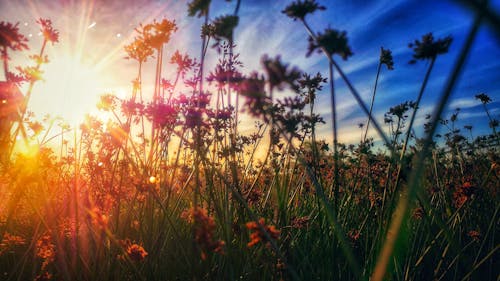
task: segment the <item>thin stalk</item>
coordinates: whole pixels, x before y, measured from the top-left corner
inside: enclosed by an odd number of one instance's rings
[[[380,60],[378,64],[376,78],[373,92],[370,107],[368,117],[368,121],[367,121],[365,133],[363,139],[363,143],[366,139],[369,128],[370,122],[372,118],[372,114],[374,103],[377,87],[382,64],[381,65]]]
[[[483,107],[486,113],[491,125],[492,130],[496,140],[497,140],[497,144],[500,144],[499,141],[495,126],[494,125],[493,118],[491,116],[489,111],[486,106],[486,103],[483,103]]]
[[[5,80],[8,81],[8,55],[7,46],[4,46],[2,50],[3,65],[4,71]]]
[[[435,63],[436,57],[433,57],[428,68],[418,95],[415,105],[415,107],[412,113],[409,124],[407,132],[405,136],[405,142],[404,140],[402,151],[400,155],[400,160],[402,160],[406,152],[410,136],[413,128],[414,122],[416,118],[416,114],[418,110],[421,100],[427,84],[430,77],[431,72]]]
[[[333,135],[334,157],[334,202],[335,214],[338,214],[339,210],[339,180],[339,161],[338,146],[338,142],[337,127],[338,129],[337,121],[336,102],[335,98],[334,81],[333,64],[329,61],[329,75],[330,85],[331,103],[332,117]]]

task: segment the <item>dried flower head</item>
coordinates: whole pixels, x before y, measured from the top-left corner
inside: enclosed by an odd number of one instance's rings
[[[233,42],[233,32],[239,22],[239,17],[234,15],[225,15],[223,16],[218,17],[211,23],[214,27],[214,33],[213,35],[216,40],[220,41],[226,38],[229,42]]]
[[[211,0],[194,0],[188,3],[188,15],[192,17],[196,15],[197,17],[201,17],[207,15]]]
[[[242,80],[239,86],[239,93],[246,98],[245,104],[250,114],[257,117],[267,112],[270,107],[271,107],[270,100],[266,95],[265,89],[265,80],[263,76],[255,72],[253,72],[250,76]]]
[[[298,89],[298,85],[296,85],[296,81],[300,78],[302,72],[295,67],[290,69],[288,64],[281,63],[281,58],[278,54],[274,59],[270,58],[266,55],[264,55],[261,60],[263,66],[268,78],[271,88],[278,88],[278,90],[283,90],[284,85],[288,84],[292,89]]]
[[[47,42],[51,42],[53,44],[58,42],[59,40],[59,32],[55,29],[52,26],[52,21],[49,19],[44,19],[40,18],[37,22],[41,27],[41,31],[44,37],[44,38]]]
[[[475,94],[475,98],[479,100],[484,104],[487,104],[491,102],[492,101],[490,97],[486,94],[485,93],[481,93],[476,95]]]
[[[470,238],[474,241],[479,242],[481,237],[481,233],[479,231],[475,230],[472,230],[467,233]]]
[[[197,65],[197,62],[191,58],[186,54],[182,55],[177,49],[170,59],[170,63],[176,65],[177,67],[177,72],[181,74],[182,77],[184,77],[187,71],[188,71]]]
[[[126,59],[132,59],[136,60],[140,63],[146,62],[148,58],[153,56],[153,50],[149,44],[146,44],[143,38],[136,38],[133,42],[128,45],[124,46],[125,51],[127,55]]]
[[[266,247],[270,245],[265,233],[261,230],[264,229],[271,239],[277,240],[280,236],[280,231],[276,229],[276,227],[272,225],[265,225],[265,218],[260,218],[258,222],[252,221],[246,223],[246,228],[251,231],[250,238],[250,242],[246,244],[249,248],[254,246],[261,242],[266,243]]]
[[[324,49],[330,57],[336,54],[342,57],[342,59],[346,60],[353,55],[351,48],[348,44],[348,40],[346,31],[339,31],[331,28],[327,28],[323,33],[318,33],[316,36],[316,40],[309,36],[309,42],[308,51],[306,55],[308,57],[315,51],[319,53]]]
[[[13,250],[15,247],[24,245],[26,243],[25,239],[20,236],[14,235],[9,234],[11,233],[5,232],[2,239],[0,243],[0,257],[4,252]]]
[[[113,111],[116,106],[116,102],[117,98],[114,94],[108,93],[107,93],[100,96],[100,100],[97,105],[96,104],[97,109],[105,111]]]
[[[48,232],[38,239],[35,246],[36,246],[36,256],[44,260],[42,264],[42,270],[45,270],[48,265],[54,261],[56,256],[55,253],[55,246],[52,242],[52,236],[50,232]]]
[[[144,26],[139,26],[143,29],[135,29],[140,34],[140,38],[145,41],[143,42],[148,45],[153,49],[159,50],[162,46],[170,41],[171,34],[177,30],[177,26],[175,21],[171,21],[167,19],[163,19],[162,21],[158,22],[155,20],[151,23]]]
[[[381,46],[380,58],[380,62],[381,64],[385,64],[387,66],[388,70],[393,70],[394,68],[394,64],[391,50],[387,49],[385,49],[382,47]]]
[[[415,39],[414,43],[410,43],[409,47],[413,49],[414,52],[413,57],[414,59],[409,62],[414,64],[417,60],[436,59],[437,55],[447,53],[452,41],[452,37],[448,36],[442,39],[434,40],[434,37],[432,33],[427,34],[423,35],[421,41]]]
[[[214,239],[216,227],[215,221],[213,217],[209,216],[207,210],[202,208],[190,208],[182,213],[181,217],[185,219],[189,223],[193,225],[194,233],[194,239],[201,249],[201,257],[204,261],[206,258],[207,252],[212,252],[222,254],[224,253],[225,242],[221,240]]]
[[[308,0],[300,1],[302,0],[297,0],[286,7],[282,12],[283,13],[294,20],[304,20],[306,15],[311,14],[318,10],[326,10],[326,7],[320,5],[314,0]]]
[[[25,36],[20,33],[18,27],[19,23],[14,24],[7,22],[2,21],[0,24],[0,46],[6,49],[10,49],[16,51],[28,50],[29,48],[27,44],[28,40]],[[7,54],[2,53],[2,59],[4,60],[8,59]]]
[[[304,216],[302,217],[297,217],[292,220],[291,225],[293,228],[300,229],[306,228],[308,227],[311,220],[312,219],[308,216]]]
[[[142,246],[134,243],[135,244],[131,244],[127,247],[126,252],[128,256],[131,260],[135,262],[139,262],[143,261],[148,254]]]

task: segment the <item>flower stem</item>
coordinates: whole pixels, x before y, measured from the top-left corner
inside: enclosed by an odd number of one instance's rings
[[[378,64],[376,78],[373,92],[371,102],[368,116],[368,120],[366,126],[365,135],[364,133],[363,141],[365,141],[367,137],[367,135],[369,128],[370,122],[372,118],[372,114],[374,103],[376,93],[378,82],[379,77],[381,69],[381,65],[383,65],[379,62]]]
[[[334,86],[334,78],[333,65],[330,61],[329,66],[329,75],[330,85],[331,103],[332,117],[333,135],[334,157],[334,202],[335,214],[337,215],[339,211],[338,206],[339,208],[339,161],[338,144],[337,119],[336,104]]]

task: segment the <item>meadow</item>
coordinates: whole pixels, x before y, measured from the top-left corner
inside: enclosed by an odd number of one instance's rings
[[[470,5],[476,16],[432,113],[427,116],[422,135],[415,133],[416,117],[435,63],[455,43],[452,36],[438,38],[431,33],[417,34],[408,47],[412,50],[411,64],[427,64],[415,100],[404,100],[387,109],[383,123],[373,116],[379,78],[396,71],[391,50],[381,47],[371,100],[364,100],[338,62],[354,56],[346,32],[329,27],[321,31],[313,30],[308,21],[326,8],[315,0],[293,1],[281,11],[293,24],[308,31],[306,56],[322,56],[329,66],[329,72],[305,73],[277,57],[260,57],[261,68],[253,71],[245,70],[236,48],[234,29],[239,25],[240,0],[234,1],[234,13],[209,18],[210,0],[193,0],[186,5],[188,16],[202,18],[200,55],[171,50],[171,35],[181,31],[175,21],[163,17],[136,27],[135,37],[121,52],[137,66],[137,77],[124,77],[125,82],[134,79],[127,97],[104,93],[96,108],[112,117],[107,122],[89,114],[79,127],[68,126],[58,118],[37,118],[29,109],[32,91],[43,78],[43,68],[51,62],[46,50],[59,42],[59,29],[48,19],[38,19],[44,44],[35,51],[16,23],[0,21],[0,50],[5,80],[0,83],[0,280],[499,280],[499,215],[500,137],[497,117],[491,113],[494,98],[485,93],[471,92],[470,99],[482,105],[490,132],[476,136],[471,125],[459,126],[460,108],[447,117],[444,113],[481,24],[488,22],[499,33],[498,16],[480,4]],[[367,120],[359,125],[360,138],[358,143],[345,144],[338,141],[338,90],[332,75],[338,75],[347,86],[349,97],[356,101]],[[326,121],[316,112],[319,91],[327,92],[331,100],[331,143],[318,136],[316,128]],[[13,67],[10,55],[34,51],[30,65]],[[256,121],[251,133],[241,128],[242,119]],[[205,64],[208,55],[217,56],[217,66],[209,70]],[[172,77],[164,77],[166,67],[177,69]],[[145,79],[145,74],[154,74],[154,79]]]

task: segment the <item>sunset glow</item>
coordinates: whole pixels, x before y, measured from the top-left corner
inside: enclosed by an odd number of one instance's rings
[[[500,0],[403,0],[280,0],[272,1],[228,0],[0,0],[0,280],[376,280],[498,280],[500,193]]]

